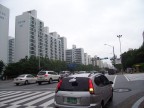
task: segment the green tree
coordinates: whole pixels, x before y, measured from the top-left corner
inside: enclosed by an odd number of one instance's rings
[[[4,64],[2,60],[0,62],[0,74],[1,74],[3,70],[5,65]]]

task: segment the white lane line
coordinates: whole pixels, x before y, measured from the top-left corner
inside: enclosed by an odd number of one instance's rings
[[[11,103],[11,105],[15,105],[16,103],[16,105],[22,103],[26,101],[29,101],[33,99],[38,98],[41,96],[47,95],[51,92],[44,92],[46,93],[42,93],[38,95],[35,95],[31,97],[24,99]],[[28,94],[28,96],[29,96],[29,95]]]
[[[36,108],[38,106],[27,106],[29,107],[24,107],[27,108]],[[48,106],[47,108],[49,108]]]
[[[28,95],[21,96],[16,98],[5,100],[7,101],[1,101],[1,103],[6,103],[10,102],[15,101],[15,100],[20,101],[20,99],[24,98],[35,95],[39,94],[41,92],[35,92],[37,93],[33,93]]]
[[[0,97],[1,97],[13,94],[18,94],[15,92],[7,92],[5,93],[0,93]],[[19,91],[19,93],[20,93],[20,92]]]
[[[125,75],[124,75],[128,82],[129,81],[131,80]]]
[[[7,105],[7,104],[0,103],[0,108],[1,108]]]
[[[113,82],[112,86],[113,88],[116,81],[117,75],[116,75]]]
[[[15,105],[7,107],[8,108],[17,108],[21,106],[22,105]]]
[[[44,103],[39,106],[41,106],[45,108],[46,107],[53,103],[54,103],[54,99],[51,99],[51,100]]]
[[[136,100],[136,104],[135,102],[133,106],[131,107],[133,108],[139,108],[139,106],[144,100],[144,96],[142,97],[137,101]]]
[[[12,98],[19,96],[24,95],[31,93],[32,92],[26,92],[22,93],[10,96],[6,97],[0,99],[0,101],[7,99]]]
[[[23,105],[30,106],[36,103],[46,99],[51,97],[55,95],[55,93],[51,93],[53,94],[49,94],[45,96],[35,100],[25,104]]]

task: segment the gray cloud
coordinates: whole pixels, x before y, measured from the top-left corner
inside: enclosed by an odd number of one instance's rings
[[[142,33],[144,29],[144,9],[143,4],[144,6],[144,0],[1,0],[0,3],[4,5],[10,9],[10,35],[14,37],[14,32],[15,16],[22,14],[22,12],[27,11],[32,9],[36,9],[38,13],[38,18],[45,22],[45,26],[49,27],[51,31],[56,31],[62,36],[66,36],[68,43],[68,48],[72,48],[72,44],[76,44],[78,48],[81,47],[89,54],[93,56],[96,55],[103,57],[106,56],[112,56],[112,48],[104,45],[105,44],[115,45],[115,53],[119,56],[120,53],[119,48],[119,43],[117,35],[124,35],[121,39],[122,43],[122,52],[126,51],[130,48],[139,48],[142,43]]]

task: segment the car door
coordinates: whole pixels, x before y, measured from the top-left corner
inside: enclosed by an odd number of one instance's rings
[[[103,91],[105,92],[103,92],[105,96],[104,95],[105,99],[105,102],[107,102],[110,97],[111,91],[111,86],[108,79],[103,75],[101,75],[100,78],[103,84],[103,88],[104,90]]]
[[[36,82],[36,78],[32,75],[29,75],[29,77],[31,81],[31,83],[35,83]]]
[[[28,80],[28,83],[32,83],[31,75],[28,74],[26,77],[26,80]]]

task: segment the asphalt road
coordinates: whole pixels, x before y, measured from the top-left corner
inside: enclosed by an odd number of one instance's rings
[[[54,97],[54,93],[57,83],[58,82],[53,82],[53,84],[43,83],[41,84],[43,85],[33,84],[16,86],[11,79],[7,81],[0,81],[0,107],[3,108],[30,108],[28,107],[35,108],[43,108],[45,107],[49,108],[53,108]],[[125,74],[123,75],[105,75],[109,78],[108,79],[114,82],[113,86],[114,90],[114,97],[112,102],[107,104],[106,107],[107,108],[134,108],[135,104],[140,98],[144,97],[144,74]],[[142,103],[141,105],[140,103],[141,108],[144,108]]]

